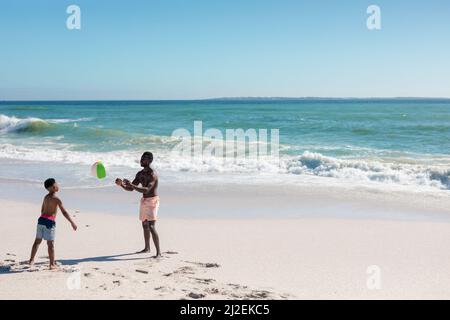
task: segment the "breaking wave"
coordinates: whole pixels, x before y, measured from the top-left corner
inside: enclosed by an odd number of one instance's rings
[[[13,116],[11,117],[4,115],[0,115],[0,134],[15,133],[27,132],[30,133],[39,133],[52,128],[60,124],[82,122],[86,121],[90,121],[93,119],[91,118],[65,119],[48,119],[46,120],[38,118],[31,117],[27,118],[18,118]]]
[[[410,159],[406,161],[398,161],[378,159],[343,159],[325,156],[321,154],[306,151],[297,156],[281,155],[279,159],[268,156],[260,159],[226,159],[214,156],[205,156],[201,159],[187,157],[179,154],[175,154],[169,150],[155,150],[155,167],[166,172],[187,172],[203,174],[212,177],[214,173],[219,173],[218,178],[224,178],[222,173],[231,174],[254,174],[275,175],[279,178],[287,177],[291,183],[294,179],[300,183],[308,177],[319,177],[332,179],[336,182],[341,182],[347,185],[374,183],[380,185],[392,185],[418,187],[430,187],[442,190],[450,190],[450,159],[434,164],[427,165],[420,161],[415,163]],[[121,151],[97,152],[75,151],[68,146],[56,148],[50,144],[33,147],[8,144],[0,144],[0,158],[85,165],[89,165],[96,161],[101,160],[109,167],[122,167],[139,168],[140,151],[125,150]]]

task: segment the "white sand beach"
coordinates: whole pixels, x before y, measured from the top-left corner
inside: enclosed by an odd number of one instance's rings
[[[162,204],[157,228],[160,234],[163,258],[156,260],[149,254],[132,254],[143,247],[142,230],[137,217],[138,194],[120,192],[113,188],[101,191],[94,201],[93,190],[62,190],[61,197],[80,228],[74,233],[61,214],[57,220],[56,257],[60,267],[60,271],[48,271],[46,246],[43,242],[38,253],[36,265],[31,268],[21,262],[28,260],[41,203],[36,200],[45,192],[37,188],[24,188],[34,196],[25,200],[1,200],[2,222],[0,226],[0,299],[298,299],[382,299],[450,299],[450,254],[447,247],[450,242],[450,221],[446,216],[449,200],[445,195],[437,198],[424,194],[404,196],[365,192],[343,193],[327,191],[327,195],[307,189],[277,190],[241,186],[233,191],[227,187],[212,189],[208,194],[199,190],[163,189],[161,193]],[[379,287],[369,289],[367,282],[373,271],[369,266],[375,266],[379,272]],[[135,208],[135,212],[125,214],[108,213],[110,207],[120,208],[120,201],[127,208]],[[97,208],[96,201],[105,202],[105,210],[96,212],[81,209],[82,198],[85,205]],[[241,213],[259,209],[262,216],[240,218]],[[278,217],[280,210],[293,213],[290,218]],[[5,193],[10,182],[3,181],[1,186]],[[187,211],[188,215],[176,216],[175,212]],[[230,211],[229,219],[222,214]],[[219,214],[214,216],[214,207]]]
[[[345,299],[450,299],[450,43],[450,1],[379,1],[375,3],[364,1],[269,1],[116,1],[0,1],[0,174],[0,300],[16,299],[81,300],[188,300],[192,307],[194,300],[248,300]],[[261,314],[271,317],[277,313],[259,310],[246,301],[232,316]]]

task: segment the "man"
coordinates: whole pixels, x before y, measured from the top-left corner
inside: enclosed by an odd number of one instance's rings
[[[131,183],[130,180],[117,178],[115,183],[127,191],[136,191],[143,194],[140,205],[140,219],[142,222],[143,230],[144,234],[145,246],[143,250],[136,253],[145,253],[150,252],[150,234],[153,239],[154,244],[156,248],[156,253],[155,258],[161,257],[159,242],[159,237],[155,227],[159,206],[159,196],[157,195],[158,181],[158,177],[150,166],[153,160],[153,154],[150,152],[144,152],[141,158],[140,163],[143,169],[137,173],[135,179]]]

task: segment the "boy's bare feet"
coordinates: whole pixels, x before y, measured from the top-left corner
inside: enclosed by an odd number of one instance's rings
[[[29,260],[28,263],[30,266],[34,265],[34,260]]]
[[[135,252],[137,253],[135,254],[148,253],[150,252],[150,249],[144,248],[143,250]]]
[[[159,252],[159,254],[157,254],[151,258],[157,259],[162,258],[162,256]]]

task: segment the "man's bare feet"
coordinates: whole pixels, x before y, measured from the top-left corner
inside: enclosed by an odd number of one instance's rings
[[[157,259],[162,258],[162,256],[160,253],[156,255],[151,258]]]
[[[144,248],[143,250],[135,252],[137,253],[135,254],[148,253],[150,252],[150,249]]]
[[[59,266],[55,264],[49,266],[49,270],[58,270],[59,268]]]
[[[34,260],[29,260],[28,263],[31,267],[32,266],[34,265]]]

